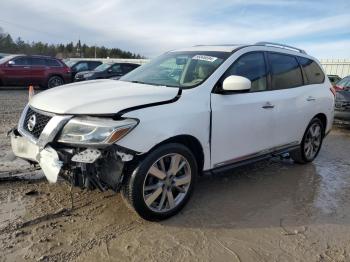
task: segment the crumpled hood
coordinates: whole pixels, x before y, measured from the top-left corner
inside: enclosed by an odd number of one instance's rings
[[[86,114],[90,115],[113,114],[117,113],[122,110],[137,106],[167,101],[176,97],[180,89],[168,87],[133,83],[122,81],[103,79],[105,80],[98,80],[75,83],[56,87],[40,93],[34,96],[29,103],[31,107],[44,111],[59,114]]]

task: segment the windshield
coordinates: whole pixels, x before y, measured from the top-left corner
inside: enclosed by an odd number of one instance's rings
[[[93,70],[96,71],[101,72],[107,70],[111,65],[112,64],[102,64],[100,65]]]
[[[204,82],[222,63],[231,53],[225,52],[213,52],[185,51],[183,52],[169,52],[134,70],[121,78],[120,80],[124,81],[148,84],[174,87],[189,88],[196,86]]]

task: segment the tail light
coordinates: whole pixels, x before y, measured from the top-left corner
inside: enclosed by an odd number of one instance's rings
[[[336,96],[336,89],[332,86],[331,85],[330,90],[334,96],[335,98]]]
[[[71,73],[71,71],[70,67],[65,67],[65,72],[67,73]]]
[[[336,91],[340,91],[343,90],[343,87],[335,85],[334,88]]]

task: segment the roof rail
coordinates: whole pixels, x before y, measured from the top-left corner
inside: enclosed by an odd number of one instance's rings
[[[258,42],[256,43],[255,44],[255,45],[259,45],[268,46],[276,47],[286,49],[292,50],[305,54],[307,54],[304,50],[291,46],[283,44],[276,43],[270,42]]]
[[[240,46],[244,44],[210,44],[204,45],[206,44],[202,44],[198,45],[195,45],[191,47],[195,47],[210,46]]]

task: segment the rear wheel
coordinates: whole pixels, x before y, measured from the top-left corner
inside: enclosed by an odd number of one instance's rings
[[[177,214],[185,205],[189,200],[195,184],[197,173],[197,165],[194,157],[191,151],[186,147],[180,144],[168,144],[159,147],[148,155],[145,159],[143,159],[128,178],[122,190],[122,194],[128,205],[132,207],[141,217],[147,220],[162,220]]]
[[[321,148],[323,140],[324,134],[324,128],[322,123],[320,119],[314,118],[309,124],[306,130],[303,138],[299,148],[296,150],[290,153],[292,159],[296,162],[302,164],[306,163],[311,162],[316,158]]]
[[[62,85],[64,84],[64,80],[61,77],[57,76],[51,76],[48,81],[47,87],[50,88],[51,88]]]

